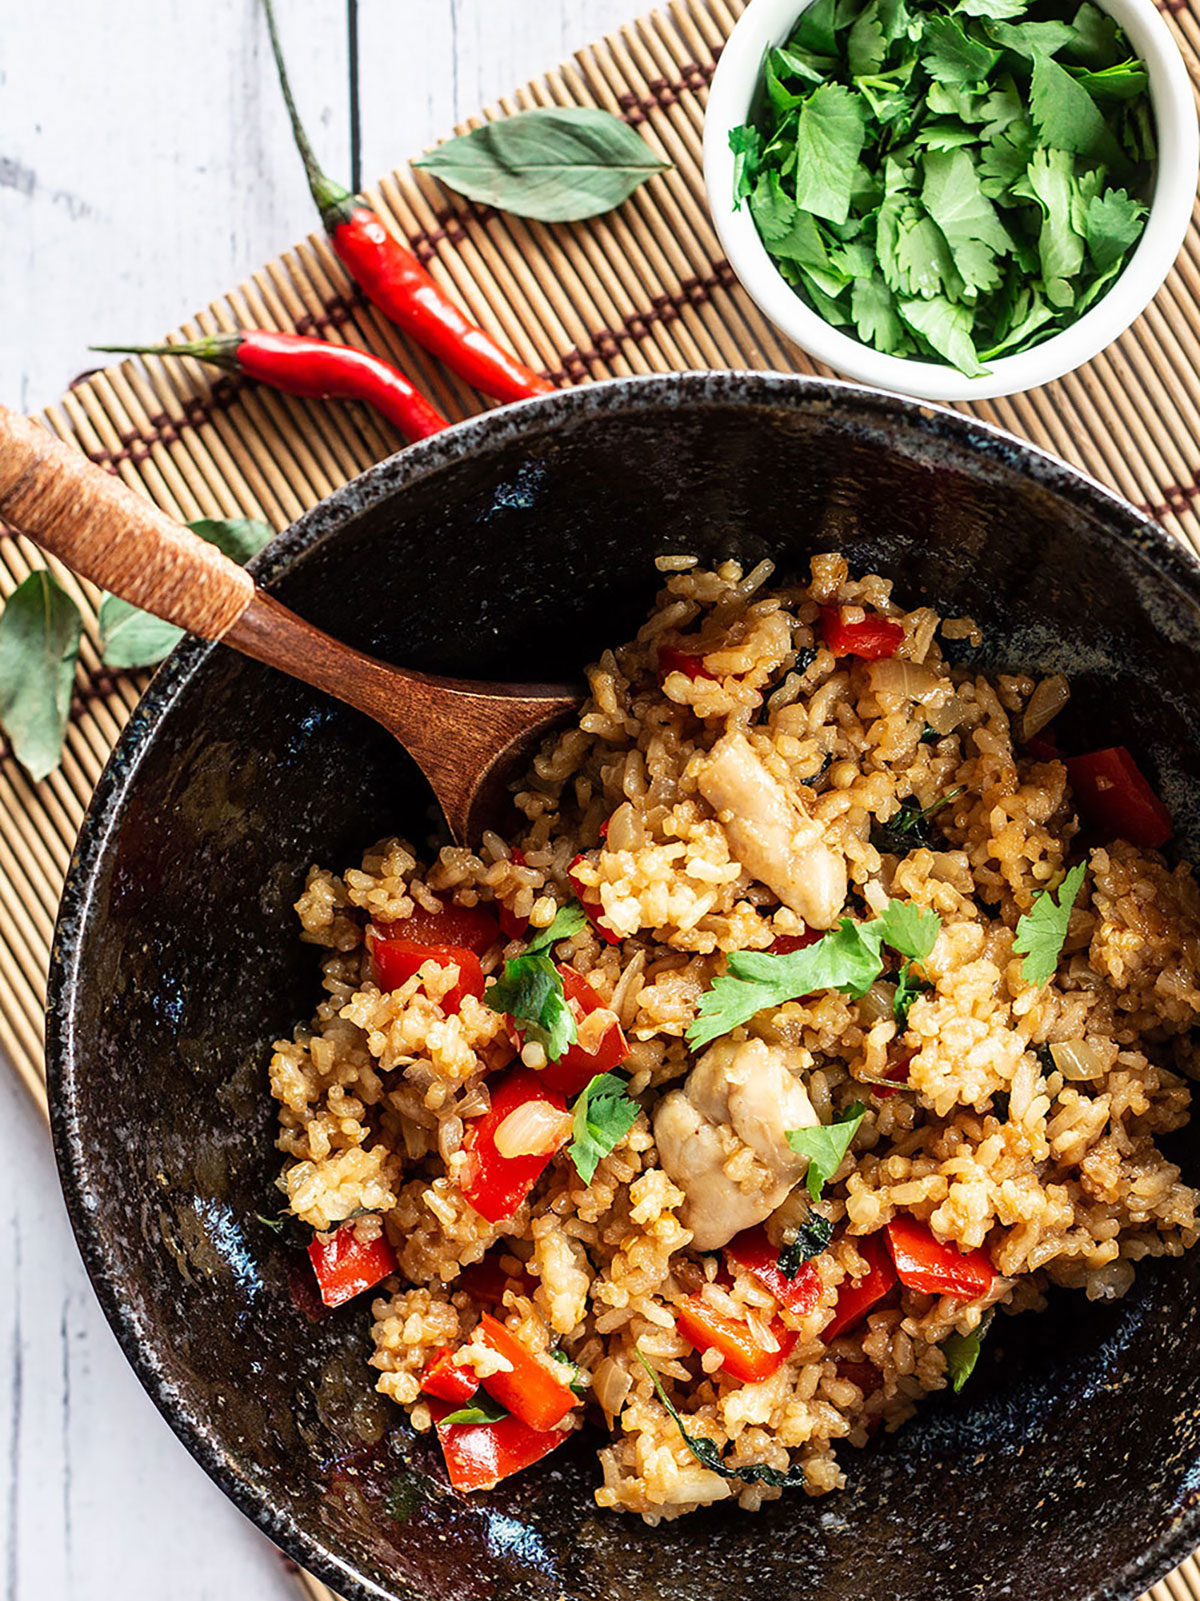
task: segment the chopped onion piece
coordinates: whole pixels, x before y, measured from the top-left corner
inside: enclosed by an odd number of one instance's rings
[[[1066,705],[1070,697],[1070,686],[1065,676],[1058,674],[1042,679],[1033,691],[1022,722],[1022,738],[1026,741],[1036,736]]]
[[[627,1367],[612,1357],[606,1357],[598,1364],[593,1376],[593,1392],[601,1407],[612,1417],[618,1414],[632,1386],[632,1377]]]
[[[867,1023],[872,1024],[893,1015],[896,985],[878,979],[858,1001],[860,1018]]]
[[[929,726],[940,736],[945,736],[955,731],[962,722],[964,714],[962,703],[956,692],[950,695],[943,701],[926,708],[924,715]]]
[[[572,1130],[572,1114],[560,1110],[547,1100],[530,1100],[516,1107],[497,1127],[493,1136],[495,1147],[500,1156],[506,1158],[548,1154],[556,1151],[570,1138]]]
[[[1083,1038],[1069,1041],[1050,1043],[1049,1050],[1055,1065],[1066,1079],[1074,1081],[1092,1081],[1104,1076],[1105,1068],[1092,1047]]]
[[[943,683],[931,669],[898,657],[890,657],[870,662],[868,673],[872,693],[899,696],[921,703],[937,692]]]

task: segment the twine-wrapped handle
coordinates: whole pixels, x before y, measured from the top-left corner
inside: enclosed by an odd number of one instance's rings
[[[252,580],[235,562],[31,420],[0,405],[0,519],[60,558],[79,574],[128,601],[202,637],[219,640],[246,609],[255,593]]]

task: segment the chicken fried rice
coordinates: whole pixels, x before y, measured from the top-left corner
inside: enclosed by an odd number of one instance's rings
[[[370,1290],[377,1387],[439,1439],[453,1485],[482,1490],[543,1457],[586,1424],[599,1448],[597,1503],[656,1522],[723,1500],[751,1510],[793,1486],[821,1495],[846,1483],[849,1447],[903,1423],[926,1393],[966,1383],[992,1316],[1038,1310],[1053,1285],[1099,1300],[1124,1295],[1143,1256],[1178,1255],[1197,1240],[1197,1195],[1156,1142],[1186,1124],[1200,1001],[1200,902],[1190,868],[1163,857],[1171,819],[1127,749],[1059,755],[1052,720],[1070,694],[1066,680],[974,669],[975,623],[898,606],[884,577],[852,578],[842,556],[815,556],[808,581],[771,587],[771,568],[660,560],[665,585],[638,636],[588,669],[589,697],[576,723],[546,744],[516,795],[517,828],[423,863],[404,841],[386,839],[342,875],[314,866],[297,906],[304,940],[323,947],[323,996],[312,1022],[276,1045],[271,1067],[289,1211],[315,1232],[310,1253],[327,1304]]]

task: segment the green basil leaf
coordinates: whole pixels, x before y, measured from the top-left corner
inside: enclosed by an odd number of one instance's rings
[[[48,570],[42,569],[29,575],[8,598],[0,615],[0,722],[16,756],[36,784],[59,766],[67,724],[82,627],[79,609]]]
[[[794,1240],[782,1247],[777,1262],[777,1268],[789,1281],[795,1278],[802,1265],[825,1251],[832,1241],[834,1226],[831,1220],[819,1213],[812,1212],[806,1222],[797,1228]]]
[[[632,127],[611,113],[588,107],[530,109],[483,125],[469,133],[447,141],[412,163],[456,192],[514,214],[545,222],[571,222],[599,215],[622,203],[640,184],[668,167]]]

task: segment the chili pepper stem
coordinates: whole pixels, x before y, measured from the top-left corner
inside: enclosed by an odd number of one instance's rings
[[[272,0],[263,0],[272,51],[282,93],[291,124],[294,140],[304,166],[310,190],[327,231],[331,233],[348,218],[357,203],[354,194],[326,175],[319,165],[300,118],[291,90],[278,33]]]
[[[89,347],[94,352],[126,355],[187,356],[216,365],[227,371],[237,373],[239,369],[238,352],[243,342],[243,334],[222,334],[209,336],[195,341],[168,344],[113,346],[94,345]]]

